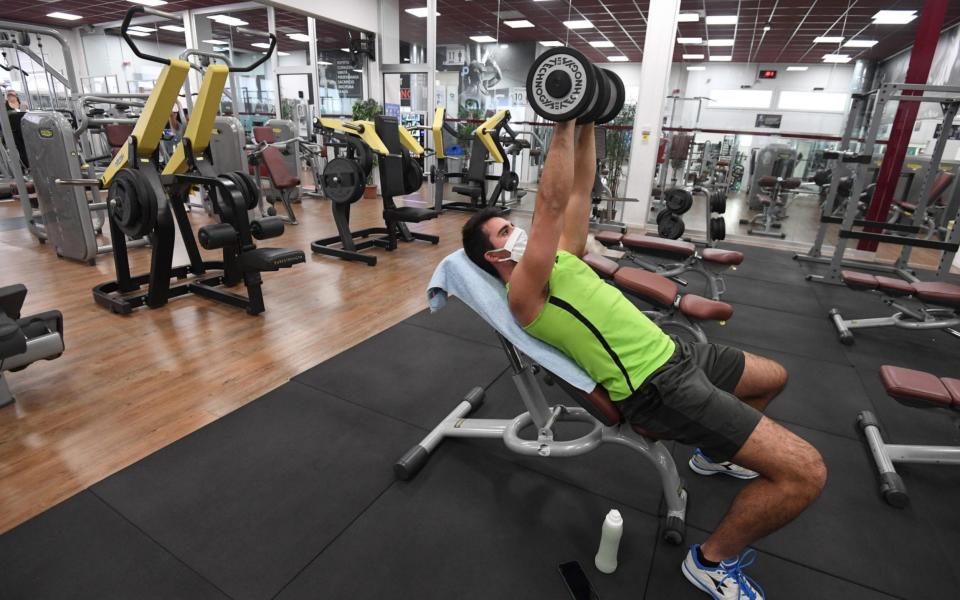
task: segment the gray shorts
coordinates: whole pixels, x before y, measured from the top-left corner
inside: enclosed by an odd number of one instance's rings
[[[761,413],[732,394],[743,373],[745,362],[744,353],[736,348],[715,344],[688,343],[673,337],[677,347],[671,358],[651,375],[633,395],[617,403],[624,417],[630,422],[659,437],[674,439],[686,444],[697,446],[712,459],[717,461],[730,460],[740,449],[760,421]]]

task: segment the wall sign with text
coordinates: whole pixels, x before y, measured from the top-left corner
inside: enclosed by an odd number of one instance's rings
[[[774,114],[761,114],[756,115],[755,127],[774,128],[780,129],[782,119],[782,115]]]

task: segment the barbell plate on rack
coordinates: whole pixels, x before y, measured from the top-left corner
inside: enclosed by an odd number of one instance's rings
[[[664,197],[664,201],[667,208],[672,212],[678,215],[686,213],[692,207],[693,201],[692,194],[688,191],[682,188],[674,188],[666,191]]]
[[[679,239],[683,234],[685,230],[685,225],[681,217],[668,210],[663,210],[657,216],[658,233],[660,237],[668,239]]]
[[[620,113],[625,103],[625,87],[620,77],[615,73],[606,69],[601,68],[599,69],[610,81],[611,85],[607,111],[595,120],[595,124],[600,125],[613,121]]]
[[[323,170],[323,189],[328,198],[339,204],[350,204],[360,199],[363,195],[366,178],[358,162],[342,157],[331,159]]]
[[[598,84],[593,66],[578,50],[566,47],[559,47],[548,50],[537,57],[527,76],[526,82],[527,98],[532,110],[545,119],[557,122],[573,120],[582,115],[594,99],[595,89]]]
[[[721,241],[725,239],[726,226],[724,216],[712,218],[710,221],[710,236],[712,240]]]

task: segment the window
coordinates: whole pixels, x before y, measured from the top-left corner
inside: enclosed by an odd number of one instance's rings
[[[849,95],[844,93],[789,91],[781,91],[778,102],[778,109],[789,110],[800,110],[814,112],[845,112]]]
[[[742,89],[738,90],[711,90],[710,97],[713,101],[706,105],[711,108],[743,108],[754,109],[769,108],[772,100],[772,91],[768,90],[761,90]]]

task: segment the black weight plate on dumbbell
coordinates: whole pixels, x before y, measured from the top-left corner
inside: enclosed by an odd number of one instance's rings
[[[611,85],[608,79],[596,65],[591,65],[595,74],[597,83],[593,101],[584,114],[577,119],[577,124],[583,124],[593,122],[605,113],[611,91],[610,88]]]
[[[359,165],[365,177],[369,175],[373,167],[373,151],[368,145],[359,138],[354,136],[348,136],[344,139],[353,152],[353,156]]]
[[[714,240],[721,241],[725,239],[726,226],[724,217],[715,217],[710,220],[710,225],[711,239]]]
[[[519,178],[518,174],[514,172],[510,172],[506,178],[506,182],[502,188],[506,191],[513,192],[517,190],[519,186]]]
[[[716,190],[710,193],[710,211],[716,213],[724,213],[726,209],[726,197],[721,190]]]
[[[358,201],[363,195],[366,177],[362,171],[360,166],[355,160],[339,157],[329,161],[323,171],[323,188],[325,195],[337,204],[348,204]]]
[[[597,84],[595,72],[591,63],[577,50],[567,47],[550,48],[537,57],[526,78],[527,101],[535,112],[545,119],[558,122],[573,120],[583,114],[593,100]]]
[[[682,188],[675,188],[666,191],[664,198],[665,205],[670,211],[678,215],[686,213],[692,207],[693,201],[692,194],[688,191]]]
[[[610,88],[610,100],[608,103],[608,110],[595,121],[595,124],[600,125],[613,121],[623,109],[625,102],[625,87],[620,77],[615,73],[606,69],[599,69],[607,76],[612,84]]]
[[[257,184],[256,180],[249,173],[241,171],[236,171],[237,176],[247,190],[248,195],[247,202],[248,209],[252,209],[257,207],[259,203],[262,191]]]
[[[614,113],[620,95],[610,72],[602,68],[597,68],[602,77],[607,91],[607,102],[603,108],[596,117],[594,122],[598,125],[606,123],[613,119],[616,115]]]
[[[663,211],[657,216],[658,229],[658,233],[660,237],[668,239],[679,239],[683,234],[685,230],[685,225],[680,216],[668,211]]]

